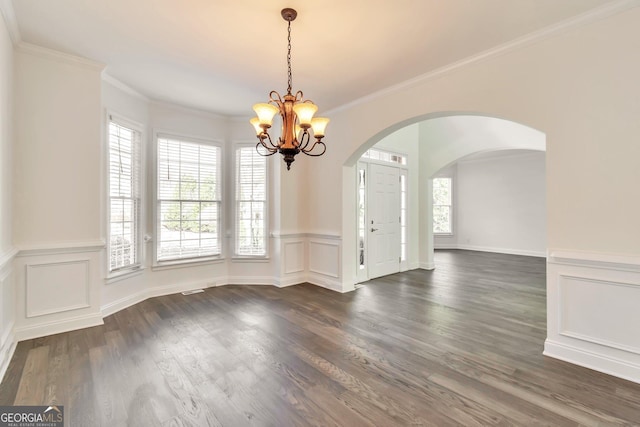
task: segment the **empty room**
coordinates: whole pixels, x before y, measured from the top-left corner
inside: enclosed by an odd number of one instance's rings
[[[514,426],[640,426],[640,0],[498,0],[302,1],[0,0],[0,425],[61,426]]]

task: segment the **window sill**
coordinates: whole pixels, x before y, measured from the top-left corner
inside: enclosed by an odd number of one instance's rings
[[[231,262],[236,263],[254,262],[259,263],[267,263],[271,261],[271,259],[267,256],[235,256],[231,258]]]
[[[454,235],[454,233],[450,232],[452,233],[433,233],[434,237],[453,237]]]
[[[128,279],[142,274],[145,268],[141,266],[135,268],[109,273],[106,278],[106,284],[109,284]]]
[[[159,271],[171,269],[190,267],[194,267],[201,266],[209,264],[216,264],[223,263],[225,260],[221,257],[207,257],[209,258],[196,259],[176,260],[164,261],[156,262],[151,268],[152,271]]]

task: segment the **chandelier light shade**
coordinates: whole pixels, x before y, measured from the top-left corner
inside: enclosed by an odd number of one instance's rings
[[[259,141],[256,145],[256,149],[260,155],[270,156],[278,152],[283,155],[288,171],[297,154],[302,153],[311,156],[322,156],[326,150],[326,145],[322,140],[325,135],[325,130],[329,122],[329,118],[313,117],[319,108],[309,100],[304,100],[302,90],[292,94],[291,41],[291,22],[296,19],[297,13],[294,9],[286,8],[281,11],[282,16],[288,23],[288,47],[287,51],[288,81],[287,92],[282,98],[277,91],[270,91],[268,102],[255,104],[253,108],[257,116],[250,120]],[[281,135],[275,144],[272,139],[269,130],[272,126],[274,118],[279,112],[282,122]],[[312,136],[316,139],[310,144]]]

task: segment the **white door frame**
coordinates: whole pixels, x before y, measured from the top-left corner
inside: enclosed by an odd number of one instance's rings
[[[405,259],[400,262],[400,271],[404,271],[408,270],[409,249],[410,247],[409,242],[411,234],[409,216],[411,201],[409,197],[409,170],[408,166],[389,162],[378,161],[366,158],[361,158],[356,165],[356,180],[355,185],[357,198],[356,205],[356,236],[355,243],[356,277],[357,283],[362,283],[370,279],[369,270],[369,249],[368,226],[370,226],[370,221],[368,213],[368,206],[369,165],[376,164],[398,168],[400,175],[405,177],[406,193],[406,213],[405,222],[406,226],[405,231],[405,240],[406,248]],[[364,207],[364,224],[360,224],[360,217],[359,210],[361,193],[359,188],[360,180],[360,171],[364,171],[364,196],[365,200]],[[360,246],[361,236],[363,241],[364,249],[362,254]],[[406,157],[408,156],[403,153],[398,153]],[[365,231],[362,235],[361,230]],[[363,262],[361,265],[361,256]]]

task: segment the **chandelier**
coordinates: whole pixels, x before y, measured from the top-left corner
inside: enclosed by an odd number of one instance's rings
[[[281,11],[282,16],[288,23],[288,48],[287,52],[288,80],[287,93],[282,97],[275,91],[270,92],[268,102],[255,104],[253,108],[257,116],[249,121],[254,127],[259,141],[256,145],[256,149],[260,155],[270,156],[278,152],[282,154],[288,171],[297,154],[301,152],[307,155],[316,157],[323,155],[326,150],[326,145],[322,141],[329,118],[313,117],[318,108],[311,100],[303,100],[303,94],[300,90],[293,96],[292,91],[291,46],[291,21],[296,19],[297,13],[294,9],[286,8]],[[281,135],[276,145],[272,140],[271,136],[268,131],[272,126],[274,116],[279,112],[282,119]],[[313,132],[314,142],[310,145],[311,135],[310,128]],[[318,150],[313,151],[318,145]]]

